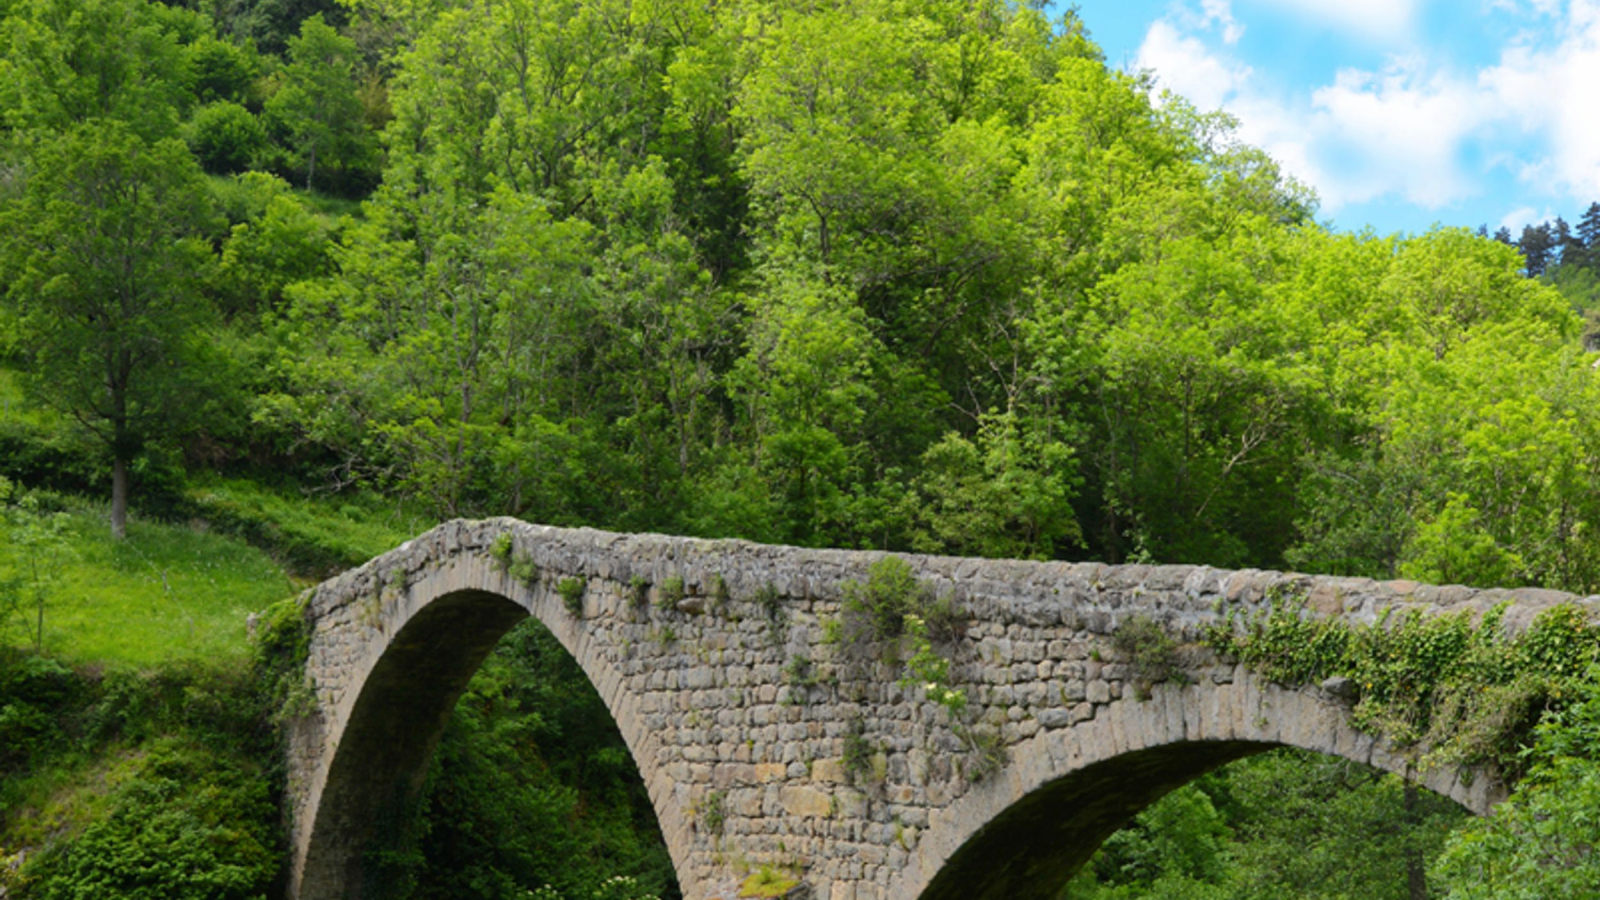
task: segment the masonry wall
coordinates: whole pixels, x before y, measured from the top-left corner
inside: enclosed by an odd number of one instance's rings
[[[861,583],[880,554],[549,528],[503,519],[449,523],[310,592],[307,613],[315,627],[308,666],[319,709],[292,729],[289,814],[295,847],[292,897],[333,898],[360,891],[351,857],[360,847],[366,797],[422,765],[454,696],[488,648],[525,610],[549,626],[593,680],[621,727],[654,803],[687,898],[733,896],[740,876],[763,864],[798,873],[804,889],[829,900],[1007,896],[1071,867],[1128,815],[1172,787],[1222,762],[1284,743],[1406,772],[1405,756],[1351,729],[1343,702],[1314,688],[1291,691],[1219,661],[1197,642],[1223,600],[1253,611],[1273,596],[1304,595],[1316,614],[1366,623],[1390,607],[1481,611],[1511,599],[1508,628],[1521,628],[1554,602],[1596,602],[1545,591],[1489,591],[1184,566],[1113,566],[904,556],[924,584],[965,610],[966,632],[944,648],[954,661],[952,682],[970,697],[967,731],[1002,748],[1004,765],[977,782],[971,775],[977,754],[920,686],[902,687],[904,647],[832,638],[847,583]],[[1109,637],[1133,615],[1147,616],[1179,640],[1186,683],[1136,690]],[[1481,812],[1503,791],[1492,777],[1434,771],[1422,781]],[[519,581],[489,550],[509,532],[515,557],[538,566],[537,578]],[[423,752],[359,751],[392,760],[396,775],[352,756],[354,746],[389,748],[410,732]],[[584,578],[581,614],[566,609],[557,585]],[[683,599],[664,603],[663,591],[681,578]],[[864,750],[854,771],[844,763],[849,744]],[[1072,846],[1043,863],[1041,851]]]

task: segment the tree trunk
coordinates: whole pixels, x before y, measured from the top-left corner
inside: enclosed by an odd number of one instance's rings
[[[1413,840],[1408,840],[1405,852],[1409,900],[1428,900],[1428,894],[1424,862]],[[1418,808],[1419,800],[1418,787],[1408,779],[1404,786],[1403,800],[1408,836],[1414,839],[1420,818]]]
[[[114,460],[113,471],[111,511],[111,530],[113,538],[120,540],[126,537],[126,524],[128,497],[128,481],[127,462],[119,456]]]

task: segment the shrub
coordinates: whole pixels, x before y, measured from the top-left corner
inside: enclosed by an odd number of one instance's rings
[[[233,760],[190,746],[169,741],[158,746],[112,794],[110,815],[89,825],[82,834],[47,851],[29,864],[25,874],[34,884],[28,895],[37,900],[76,900],[87,897],[118,897],[130,900],[246,900],[266,895],[281,864],[272,825],[276,817],[266,777]]]
[[[243,102],[247,99],[259,70],[259,58],[252,51],[228,42],[209,37],[203,37],[188,46],[188,53],[193,69],[196,95],[204,102],[223,100]]]
[[[864,583],[851,582],[845,585],[845,609],[864,618],[870,635],[876,639],[883,640],[898,637],[905,631],[905,614],[917,611],[924,603],[926,590],[916,579],[909,565],[899,557],[886,557],[870,566],[868,580]]]
[[[531,588],[536,586],[540,575],[540,568],[531,556],[523,554],[514,554],[507,570],[509,575],[516,580]]]
[[[513,547],[513,539],[510,532],[503,532],[496,536],[489,549],[489,554],[503,572],[507,570],[511,562]]]
[[[699,806],[699,821],[704,831],[709,834],[721,834],[725,823],[726,815],[723,792],[713,791],[705,796]]]
[[[679,575],[673,575],[663,581],[660,589],[659,604],[663,609],[671,609],[676,608],[676,604],[686,596],[685,580]]]
[[[872,773],[874,748],[865,736],[865,727],[862,719],[851,719],[843,740],[842,767],[847,778],[853,784],[859,783]]]
[[[1154,684],[1170,680],[1181,673],[1178,666],[1177,644],[1157,622],[1140,613],[1124,621],[1112,635],[1112,647],[1128,662],[1136,688],[1141,696],[1146,696]]]
[[[758,871],[749,875],[741,884],[738,894],[739,898],[781,898],[798,885],[798,879],[774,870],[771,866],[763,865]]]
[[[557,590],[567,611],[574,616],[582,615],[583,597],[586,587],[586,580],[580,577],[565,577],[558,582]]]

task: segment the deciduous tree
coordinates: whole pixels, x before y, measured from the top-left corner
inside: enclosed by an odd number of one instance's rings
[[[71,415],[107,448],[112,462],[111,528],[114,536],[124,536],[129,492],[129,467],[147,441],[182,421],[187,391],[205,374],[197,369],[202,330],[212,311],[200,289],[214,261],[203,235],[212,232],[213,217],[198,167],[184,145],[173,138],[147,143],[129,127],[117,121],[92,120],[58,136],[37,149],[21,199],[0,211],[0,279],[14,324],[9,349],[25,361],[29,387],[39,398]]]

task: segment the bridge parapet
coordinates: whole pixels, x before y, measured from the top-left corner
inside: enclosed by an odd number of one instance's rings
[[[315,685],[317,710],[291,726],[289,806],[294,853],[290,896],[307,900],[361,896],[360,852],[374,818],[415,790],[453,702],[500,635],[528,614],[539,618],[578,661],[610,708],[642,774],[687,898],[733,896],[741,874],[762,864],[795,873],[802,887],[827,900],[1046,896],[1131,814],[1172,788],[1228,761],[1283,744],[1336,754],[1412,776],[1481,813],[1505,790],[1491,773],[1413,772],[1406,754],[1350,725],[1348,703],[1317,688],[1278,686],[1221,659],[1198,642],[1222,603],[1249,614],[1282,597],[1304,598],[1309,614],[1372,623],[1388,609],[1482,613],[1507,601],[1506,628],[1518,630],[1555,603],[1596,603],[1553,592],[1489,590],[1195,567],[1044,563],[901,555],[921,584],[956,603],[969,624],[951,643],[952,681],[971,701],[962,723],[904,679],[896,644],[837,640],[846,586],[864,583],[882,554],[553,528],[499,519],[450,522],[309,592],[306,614],[313,629],[306,672]],[[1114,648],[1113,634],[1134,616],[1152,620],[1178,641],[1182,679],[1144,689]],[[980,780],[970,761],[979,732],[1004,765]]]

